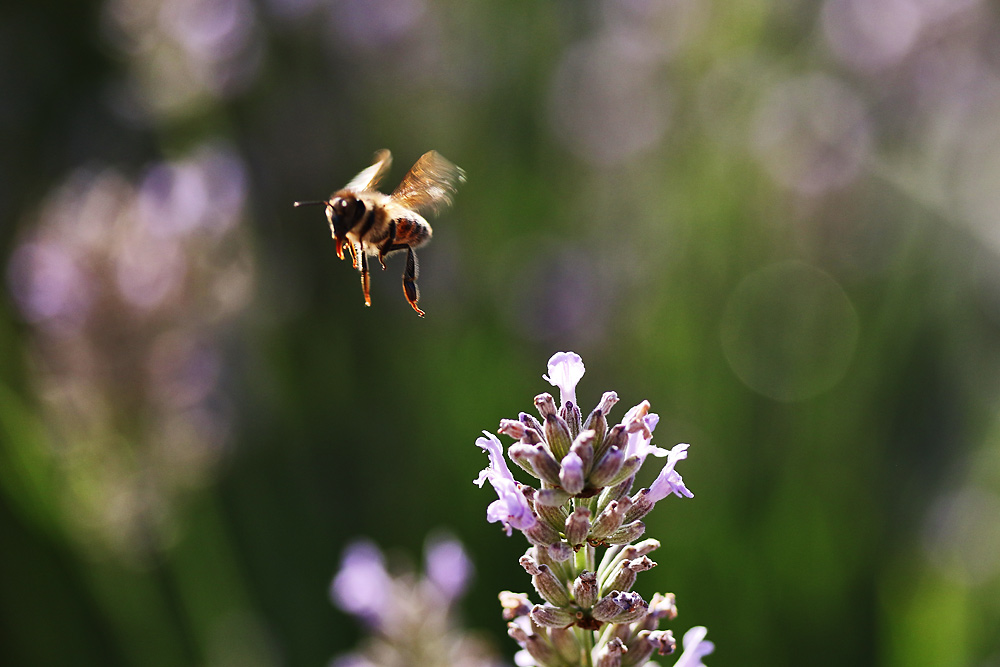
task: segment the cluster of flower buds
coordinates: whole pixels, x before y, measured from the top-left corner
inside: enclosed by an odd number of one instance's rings
[[[345,549],[341,567],[331,586],[331,598],[340,608],[362,620],[371,633],[361,651],[337,657],[330,667],[411,667],[415,665],[434,665],[442,667],[501,667],[502,663],[491,654],[486,643],[457,629],[452,613],[454,604],[464,591],[472,571],[472,565],[460,543],[450,538],[434,538],[427,543],[424,574],[418,577],[412,573],[391,574],[378,547],[367,541],[354,542]]]
[[[511,637],[522,647],[516,658],[519,667],[564,667],[588,665],[611,667],[645,665],[653,654],[668,655],[676,649],[672,632],[657,629],[661,619],[672,620],[676,614],[673,595],[656,595],[648,602],[631,590],[639,573],[657,565],[648,557],[660,544],[654,539],[639,540],[646,530],[641,519],[665,496],[693,497],[674,467],[687,456],[687,443],[666,450],[652,445],[652,434],[659,420],[645,400],[628,411],[620,424],[610,426],[606,418],[619,397],[608,391],[585,419],[576,402],[575,389],[585,370],[581,358],[572,352],[559,352],[550,359],[545,379],[560,389],[560,407],[547,392],[534,399],[540,418],[521,412],[517,420],[501,420],[499,432],[517,440],[507,449],[507,457],[539,482],[535,487],[517,482],[507,466],[499,439],[487,431],[476,443],[488,453],[490,462],[475,482],[481,486],[488,480],[499,496],[487,509],[487,520],[501,523],[509,536],[517,528],[532,545],[520,561],[544,603],[532,605],[526,595],[506,592],[499,595]],[[685,667],[701,665],[701,658],[714,648],[704,637],[704,628],[694,628],[684,637],[684,653],[675,664]],[[632,494],[636,474],[649,455],[667,459],[652,485]],[[598,563],[596,549],[606,549]]]

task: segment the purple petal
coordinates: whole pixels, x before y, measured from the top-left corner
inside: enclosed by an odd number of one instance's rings
[[[501,522],[507,535],[510,536],[512,527],[523,531],[535,525],[536,520],[526,499],[514,481],[503,478],[491,477],[490,481],[498,495],[498,499],[489,505],[487,512],[487,518],[489,522]]]
[[[502,444],[496,436],[489,432],[484,430],[485,438],[481,437],[476,440],[476,445],[485,450],[489,457],[489,465],[481,471],[474,483],[481,487],[486,480],[491,477],[498,476],[514,481],[512,474],[506,464],[503,454]]]
[[[558,386],[560,390],[561,404],[565,406],[568,401],[577,404],[575,390],[576,386],[586,371],[580,356],[572,352],[557,352],[548,360],[548,374],[541,377],[554,386]]]
[[[688,630],[685,634],[682,640],[683,648],[683,653],[674,665],[674,667],[704,667],[701,659],[714,651],[714,644],[710,641],[704,640],[708,630],[703,626],[695,626]]]
[[[624,422],[627,426],[628,440],[626,447],[626,458],[633,455],[639,456],[643,463],[648,455],[659,457],[667,456],[669,451],[651,444],[652,434],[658,424],[659,418],[655,413],[647,413],[649,403],[645,401],[630,410]]]
[[[685,486],[682,478],[674,469],[677,462],[687,457],[688,444],[678,444],[668,452],[667,461],[660,473],[650,486],[647,498],[654,503],[671,494],[690,498],[694,496]]]

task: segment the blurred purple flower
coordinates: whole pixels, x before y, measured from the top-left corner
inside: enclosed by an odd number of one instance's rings
[[[452,537],[440,537],[429,540],[426,549],[426,564],[425,568],[427,580],[445,597],[447,602],[452,602],[464,592],[472,572],[472,564],[461,544]]]
[[[575,391],[576,386],[585,373],[585,368],[580,356],[572,352],[557,352],[548,360],[548,374],[541,376],[553,386],[558,386],[560,390],[561,403],[564,407],[568,402],[577,404]]]
[[[489,522],[501,522],[510,537],[513,527],[523,531],[535,525],[536,520],[527,501],[513,477],[504,460],[501,442],[492,434],[483,430],[486,437],[477,438],[476,444],[488,453],[491,463],[482,470],[475,482],[480,488],[486,480],[490,481],[498,495],[498,500],[490,504],[487,510],[487,518]]]
[[[708,630],[703,626],[695,626],[688,630],[685,634],[682,640],[683,648],[683,653],[674,665],[674,667],[704,667],[703,663],[701,659],[714,651],[714,644],[710,641],[704,640]]]
[[[341,568],[335,577],[331,587],[331,596],[336,605],[345,611],[362,619],[369,624],[377,627],[381,625],[386,615],[386,604],[391,596],[392,581],[385,567],[383,554],[375,544],[365,540],[350,543],[345,550],[341,564]]]

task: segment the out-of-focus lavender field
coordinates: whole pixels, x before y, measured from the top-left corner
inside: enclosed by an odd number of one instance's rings
[[[471,483],[486,462],[474,440],[551,388],[540,376],[552,352],[574,349],[588,363],[579,402],[590,407],[611,387],[628,407],[648,398],[660,415],[655,444],[692,443],[682,473],[695,499],[665,503],[647,518],[647,533],[664,544],[642,587],[677,593],[680,629],[705,624],[717,647],[708,665],[986,666],[1000,661],[1000,15],[986,0],[786,0],[774,3],[679,0],[461,2],[457,0],[16,0],[0,12],[0,665],[319,666],[356,647],[361,628],[330,601],[330,583],[350,541],[370,538],[395,561],[418,561],[428,535],[445,529],[462,542],[477,573],[461,605],[462,619],[511,659],[496,593],[531,587],[517,561],[526,544],[484,520],[490,494]],[[391,148],[396,161],[382,188],[391,190],[420,155],[434,148],[467,171],[452,208],[431,219],[435,239],[420,252],[421,320],[400,290],[401,256],[372,272],[372,308],[365,308],[356,271],[338,260],[322,210],[291,205],[328,196],[363,168],[377,149]]]

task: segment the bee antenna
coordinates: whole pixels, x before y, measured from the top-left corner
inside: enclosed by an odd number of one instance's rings
[[[316,201],[298,201],[294,202],[294,207],[306,206],[317,205],[327,205],[328,201],[318,200]]]

